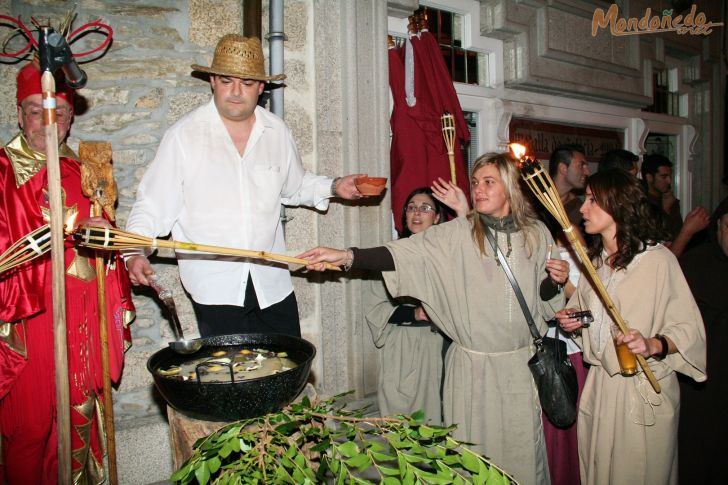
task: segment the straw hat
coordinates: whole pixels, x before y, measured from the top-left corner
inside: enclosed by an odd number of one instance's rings
[[[260,40],[255,37],[248,38],[235,34],[227,34],[221,38],[216,47],[211,67],[207,67],[195,64],[191,66],[193,70],[210,74],[263,81],[279,81],[285,79],[287,75],[281,74],[270,76],[266,75],[264,64],[264,58]]]

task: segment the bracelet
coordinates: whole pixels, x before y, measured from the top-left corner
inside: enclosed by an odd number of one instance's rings
[[[657,339],[661,342],[662,348],[661,353],[657,354],[652,355],[658,360],[664,360],[668,354],[669,346],[666,337],[660,334],[656,334],[655,337]]]
[[[354,254],[352,249],[347,247],[346,252],[347,254],[343,266],[344,271],[349,271],[351,268],[353,264],[354,260]]]
[[[330,191],[331,196],[335,197],[337,196],[336,189],[338,181],[342,178],[341,177],[337,177],[333,179],[331,184]]]

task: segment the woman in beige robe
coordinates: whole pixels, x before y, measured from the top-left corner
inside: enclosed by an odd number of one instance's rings
[[[622,377],[612,337],[612,320],[586,278],[581,279],[576,293],[568,304],[572,307],[557,313],[562,329],[572,332],[581,329],[580,321],[567,316],[577,309],[590,309],[595,319],[591,326],[582,330],[581,340],[585,361],[591,364],[581,398],[578,420],[578,434],[581,481],[583,485],[612,483],[677,484],[677,437],[679,406],[679,389],[676,372],[681,372],[700,382],[706,379],[705,331],[699,311],[676,259],[668,249],[653,242],[661,236],[638,180],[626,172],[612,168],[589,177],[585,201],[581,209],[587,233],[599,235],[590,244],[590,255],[596,264],[600,278],[631,331],[626,336],[617,331],[616,343],[624,342],[633,353],[644,355],[663,392],[656,394],[642,372],[630,377]]]
[[[552,287],[554,283],[564,283],[568,275],[568,263],[550,259],[546,249],[553,241],[549,232],[536,218],[519,186],[520,177],[514,160],[507,154],[487,154],[476,160],[471,179],[471,194],[474,209],[469,216],[438,225],[407,239],[390,242],[383,248],[338,250],[318,247],[299,256],[312,260],[309,269],[323,270],[323,261],[348,267],[384,270],[385,283],[392,296],[410,296],[420,300],[430,319],[453,340],[445,360],[444,415],[446,424],[457,424],[455,437],[474,443],[476,449],[502,466],[524,485],[550,483],[537,394],[527,363],[534,350],[526,321],[511,286],[484,235],[486,227],[493,232],[517,279],[529,308],[542,333],[546,327],[543,318],[550,318],[564,301],[562,292],[553,292],[550,302],[541,301],[539,287]]]
[[[372,281],[371,294],[378,302],[366,313],[365,318],[378,351],[379,368],[378,403],[381,415],[411,414],[419,410],[424,411],[426,421],[438,425],[442,424],[441,386],[443,375],[443,349],[448,341],[429,319],[418,300],[407,298],[393,299],[386,290],[382,281]],[[401,237],[405,238],[422,232],[447,219],[446,208],[436,200],[431,189],[423,187],[416,189],[407,196],[403,212]],[[467,200],[460,190],[463,200],[453,196],[445,201],[460,215],[467,213]],[[440,183],[435,185],[442,193],[456,193],[457,186]]]
[[[403,414],[409,415],[419,410],[423,411],[427,422],[437,425],[442,425],[442,411],[441,386],[443,375],[443,349],[446,339],[432,323],[414,318],[396,322],[391,321],[396,312],[401,309],[413,313],[422,306],[415,299],[409,303],[400,299],[395,300],[390,297],[381,281],[373,281],[371,291],[380,301],[364,315],[378,351],[379,368],[378,397],[379,412],[382,416]]]

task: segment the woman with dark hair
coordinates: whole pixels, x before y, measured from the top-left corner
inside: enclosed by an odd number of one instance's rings
[[[427,187],[421,187],[413,190],[407,197],[402,215],[402,231],[399,235],[400,238],[408,237],[430,227],[431,225],[446,221],[448,216],[447,207],[438,201],[435,197],[431,188]],[[424,204],[429,208],[427,212],[412,210],[416,207],[423,207],[413,200],[416,196]],[[434,218],[434,222],[428,224],[429,218],[423,222],[414,215],[423,214],[428,217],[431,214]],[[462,209],[458,208],[455,212],[464,212],[456,214],[459,216],[465,215],[468,209],[467,206]],[[422,228],[422,224],[427,226]]]
[[[419,301],[411,298],[392,299],[381,281],[372,281],[371,292],[379,302],[366,313],[365,317],[379,355],[378,405],[381,415],[411,414],[419,410],[424,411],[426,420],[434,424],[441,425],[441,385],[443,374],[443,351],[450,342],[430,320]],[[406,199],[402,220],[402,238],[423,232],[432,226],[447,220],[447,208],[433,196],[433,191],[427,187],[420,187],[411,192]],[[464,207],[456,207],[459,216],[466,214],[467,201]]]
[[[417,298],[431,320],[452,340],[445,359],[443,400],[444,420],[447,425],[457,424],[456,438],[476,444],[475,449],[493,459],[525,484],[550,483],[537,392],[527,364],[534,351],[530,332],[514,292],[486,236],[490,232],[514,272],[529,310],[543,335],[546,326],[543,318],[550,318],[564,303],[563,292],[553,291],[549,301],[540,300],[540,286],[563,284],[568,277],[568,263],[550,259],[547,248],[554,243],[550,233],[537,218],[521,188],[520,174],[515,161],[508,153],[483,155],[476,160],[471,177],[471,198],[473,209],[468,215],[432,227],[428,230],[377,248],[340,250],[327,248],[315,248],[301,255],[311,261],[309,269],[322,271],[325,261],[348,268],[382,270],[388,291],[395,297],[406,296]]]
[[[587,233],[600,236],[591,239],[588,252],[608,292],[630,329],[627,335],[620,333],[587,278],[582,278],[568,308],[557,313],[561,327],[568,332],[580,331],[584,360],[591,364],[579,405],[578,428],[579,456],[582,485],[612,483],[643,483],[666,484],[677,483],[677,436],[679,401],[679,389],[676,372],[680,372],[700,382],[706,379],[705,332],[700,314],[676,258],[667,248],[656,242],[662,239],[659,219],[636,178],[622,170],[608,169],[588,178],[585,201],[581,209]],[[654,391],[642,372],[626,377],[621,374],[615,346],[624,343],[631,352],[644,356],[663,390],[659,395]],[[582,328],[580,320],[567,316],[573,311],[591,309],[595,321],[587,328]]]

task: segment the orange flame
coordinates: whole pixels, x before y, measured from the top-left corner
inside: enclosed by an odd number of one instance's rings
[[[516,143],[512,143],[508,145],[513,154],[519,161],[523,159],[525,157],[526,153],[526,147],[523,145]]]
[[[64,222],[64,232],[67,234],[72,234],[75,230],[78,217],[78,211],[71,211],[71,212]]]

